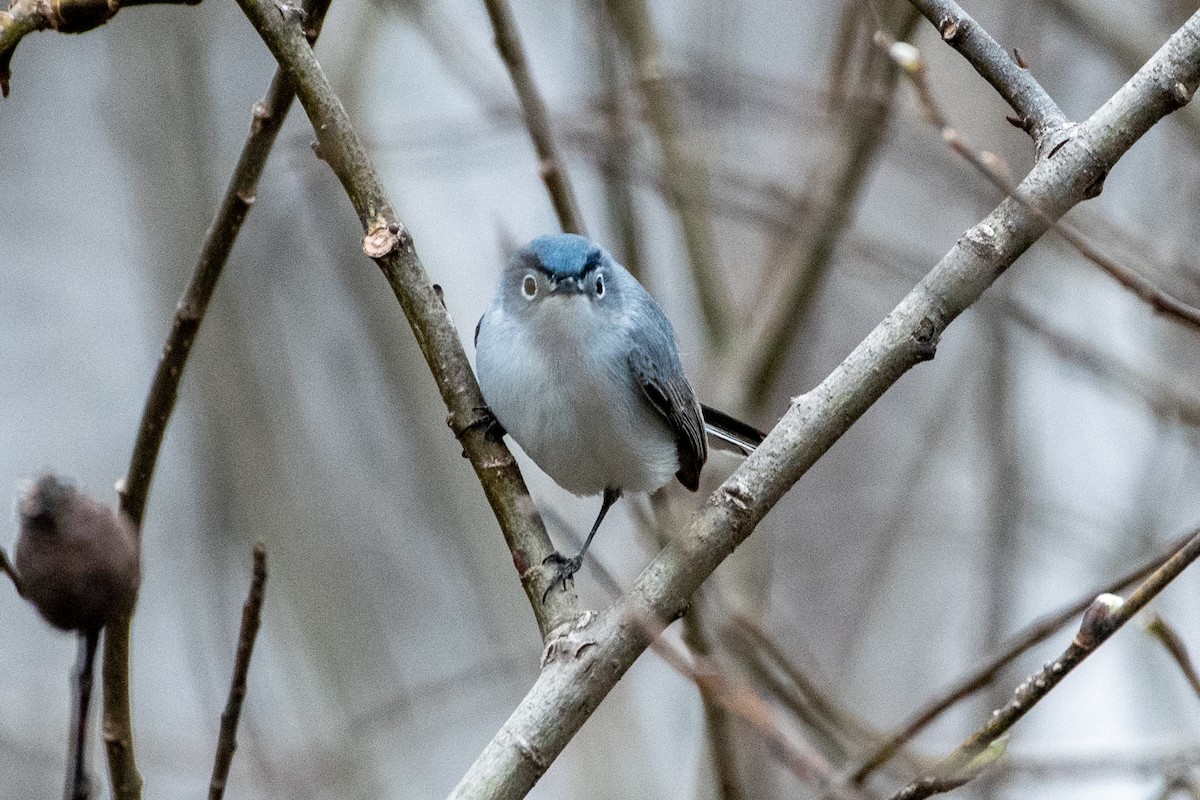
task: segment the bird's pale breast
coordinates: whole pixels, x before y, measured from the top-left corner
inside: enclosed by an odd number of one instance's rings
[[[598,494],[608,488],[640,492],[654,491],[669,482],[680,465],[672,432],[632,381],[627,360],[631,345],[622,327],[592,312],[583,296],[549,298],[532,322],[519,323],[494,306],[482,320],[477,347],[477,370],[485,398],[501,424],[542,470],[567,490],[580,495]]]

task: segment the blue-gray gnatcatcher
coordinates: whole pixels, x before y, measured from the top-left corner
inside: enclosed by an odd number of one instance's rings
[[[577,234],[540,236],[518,251],[502,274],[495,298],[476,329],[477,373],[483,395],[496,419],[541,469],[562,487],[578,495],[604,494],[601,509],[579,553],[570,559],[556,552],[546,561],[558,569],[550,587],[566,584],[577,570],[603,518],[623,491],[654,492],[676,476],[685,487],[695,492],[707,454],[706,431],[747,453],[762,440],[761,432],[700,404],[682,370],[673,328],[660,307],[636,279],[600,246]]]

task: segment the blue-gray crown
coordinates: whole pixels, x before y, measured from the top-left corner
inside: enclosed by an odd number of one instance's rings
[[[597,266],[602,260],[604,252],[600,247],[585,237],[575,234],[554,234],[535,238],[524,248],[521,255],[533,262],[533,266],[537,267],[555,279],[578,277]]]

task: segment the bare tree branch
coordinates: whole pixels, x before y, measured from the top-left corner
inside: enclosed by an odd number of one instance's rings
[[[1056,14],[1061,20],[1100,48],[1106,57],[1110,58],[1124,70],[1132,73],[1154,52],[1165,33],[1160,31],[1153,14],[1127,15],[1122,5],[1112,5],[1084,0],[1042,0],[1042,5]],[[1176,119],[1188,136],[1194,148],[1200,148],[1200,106],[1189,106]]]
[[[508,70],[522,107],[525,122],[539,159],[539,174],[545,184],[563,231],[570,233],[586,234],[586,230],[576,197],[563,161],[554,140],[550,116],[530,72],[514,16],[507,0],[484,0],[495,34],[496,46]]]
[[[988,685],[999,675],[1002,670],[1032,648],[1048,639],[1087,609],[1098,595],[1118,593],[1152,573],[1192,538],[1193,533],[1189,533],[1169,545],[1166,550],[1106,585],[1087,592],[1063,608],[1040,618],[1012,637],[999,655],[943,691],[941,695],[866,759],[850,776],[854,783],[862,783],[869,774],[887,762],[905,745],[949,708]]]
[[[160,3],[194,5],[201,0],[85,0],[14,0],[5,11],[0,11],[0,96],[8,97],[10,88],[10,62],[15,49],[25,35],[40,30],[54,30],[64,33],[82,33],[103,25],[123,7]]]
[[[616,230],[615,240],[620,243],[619,260],[639,281],[645,281],[641,233],[632,183],[640,176],[634,164],[636,141],[631,123],[635,115],[630,108],[630,100],[620,79],[618,42],[610,20],[604,10],[604,0],[587,0],[583,3],[589,25],[594,31],[600,82],[602,87],[598,107],[605,121],[605,134],[594,155],[598,162],[605,189],[609,222]]]
[[[841,145],[834,158],[821,163],[810,183],[816,196],[800,195],[794,198],[785,216],[807,220],[798,230],[782,232],[792,237],[787,253],[796,259],[782,276],[770,276],[760,296],[760,308],[755,314],[758,329],[750,356],[742,360],[738,407],[760,409],[771,397],[770,390],[785,363],[795,337],[815,305],[827,269],[833,261],[840,239],[853,223],[855,207],[889,126],[899,70],[871,44],[868,30],[859,85],[838,100],[841,109],[837,141]],[[891,35],[902,40],[910,36],[919,16],[905,4],[888,17],[895,17],[889,28]],[[846,14],[855,10],[848,4]]]
[[[724,348],[730,336],[730,304],[718,261],[709,206],[709,188],[707,170],[697,155],[686,146],[683,137],[683,128],[675,101],[665,77],[662,53],[655,27],[645,0],[605,0],[610,17],[630,53],[643,97],[645,112],[660,143],[663,165],[663,176],[668,198],[678,214],[693,275],[693,281],[711,345],[718,352]]]
[[[178,305],[147,398],[126,476],[117,484],[121,511],[129,516],[140,533],[157,459],[176,400],[186,364],[215,288],[242,225],[254,202],[258,183],[272,147],[295,95],[282,71],[277,71],[265,96],[253,109],[251,128],[221,204],[208,231],[194,273]],[[110,775],[116,800],[138,800],[143,783],[134,758],[129,692],[130,620],[109,624],[104,635],[103,682],[103,707],[105,739]],[[307,35],[315,42],[330,0],[309,0],[305,6]]]
[[[933,269],[831,375],[816,388],[798,398],[755,453],[710,498],[686,534],[668,545],[612,607],[597,616],[581,619],[552,651],[535,683],[450,796],[499,800],[524,797],[651,640],[637,620],[649,617],[667,622],[680,616],[691,595],[782,496],[883,393],[913,366],[932,357],[943,330],[1049,228],[1045,218],[1008,197],[987,217],[970,229]],[[1039,160],[1020,186],[1020,192],[1054,220],[1093,193],[1095,184],[1152,125],[1178,106],[1176,85],[1193,92],[1200,79],[1200,16],[1197,12],[1135,76],[1074,132],[1053,157]]]
[[[217,747],[209,791],[209,800],[222,800],[226,786],[229,772],[237,745],[236,734],[242,706],[247,690],[247,680],[251,657],[259,628],[267,578],[267,563],[265,547],[260,543],[254,547],[253,575],[247,599],[244,605],[233,672],[225,710],[222,714]]]
[[[1101,594],[1085,612],[1079,631],[1064,653],[1024,681],[1015,691],[1008,704],[994,712],[987,723],[969,737],[952,753],[940,762],[932,773],[911,783],[893,796],[891,800],[921,800],[962,784],[961,774],[977,757],[1002,736],[1034,706],[1050,693],[1058,683],[1144,607],[1200,555],[1200,528],[1189,541],[1135,589],[1126,601],[1113,594]],[[1192,22],[1200,20],[1199,12]]]
[[[928,82],[925,65],[915,48],[905,49],[896,47],[883,36],[881,40],[904,66],[904,71],[914,84],[921,104],[929,120],[938,127],[945,142],[999,188],[1012,198],[1027,204],[1033,213],[1041,213],[1037,207],[1024,199],[999,163],[999,159],[991,153],[976,151],[948,121],[936,101]],[[1158,312],[1165,314],[1193,327],[1200,328],[1200,310],[1163,292],[1146,279],[1101,253],[1062,221],[1047,219],[1053,230],[1085,258],[1098,266]],[[1181,84],[1172,88],[1172,94],[1181,107],[1191,100],[1191,93]],[[1100,192],[1105,175],[1101,175],[1093,188],[1096,194]]]
[[[495,421],[485,403],[455,327],[440,296],[440,289],[431,283],[416,252],[411,235],[400,222],[348,116],[317,61],[294,16],[285,13],[271,0],[238,0],[241,7],[290,79],[317,135],[317,154],[325,160],[343,185],[364,227],[363,251],[378,264],[402,308],[449,412],[448,422],[476,472],[501,527],[543,637],[559,625],[574,619],[580,611],[574,591],[552,592],[543,603],[542,599],[552,573],[542,563],[554,550],[512,454],[495,433]]]
[[[1016,117],[1009,119],[1013,124],[1028,132],[1033,139],[1039,156],[1047,156],[1068,134],[1069,122],[1059,107],[1025,66],[1014,61],[1000,44],[953,0],[909,0],[939,31],[943,39],[962,55],[1016,112]]]
[[[1161,643],[1178,666],[1195,693],[1200,697],[1200,677],[1181,637],[1159,614],[1151,612],[1148,616],[1145,626],[1148,633]]]

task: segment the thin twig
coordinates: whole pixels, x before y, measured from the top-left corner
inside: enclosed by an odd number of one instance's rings
[[[787,657],[780,646],[755,622],[744,614],[736,613],[724,628],[725,634],[748,646],[742,649],[742,658],[747,667],[804,723],[815,731],[834,753],[839,762],[844,762],[848,752],[855,748],[860,752],[866,745],[876,745],[884,739],[883,735],[850,712],[825,693]],[[913,757],[904,761],[912,769],[919,769],[925,763]]]
[[[946,143],[1011,198],[1024,205],[1085,258],[1099,267],[1156,311],[1196,328],[1200,328],[1200,310],[1166,293],[1138,274],[1104,255],[1087,243],[1085,239],[1059,220],[1052,217],[1023,195],[999,165],[999,159],[989,152],[976,152],[947,120],[934,98],[927,79],[926,67],[915,48],[899,49],[885,37],[880,37],[880,45],[887,46],[913,83],[926,116],[939,128]],[[1177,82],[1164,88],[1164,93],[1176,110],[1190,101],[1195,90]],[[1099,196],[1107,171],[1098,171],[1087,189],[1092,196]]]
[[[282,71],[277,71],[263,100],[254,106],[250,131],[221,204],[208,231],[194,273],[178,305],[146,401],[126,476],[118,485],[120,507],[140,531],[157,460],[189,356],[211,298],[244,220],[254,202],[259,178],[295,95]],[[105,631],[102,674],[105,741],[115,800],[137,800],[141,795],[142,780],[134,757],[129,692],[130,620],[112,622]],[[330,0],[305,0],[306,34],[315,42]]]
[[[456,329],[437,288],[430,281],[415,250],[412,237],[400,221],[354,127],[328,81],[294,17],[283,15],[274,0],[238,0],[240,5],[292,83],[317,135],[317,154],[326,161],[343,186],[364,227],[363,250],[381,269],[404,313],[449,412],[448,423],[475,470],[513,556],[514,563],[544,639],[555,628],[579,615],[578,599],[573,591],[552,592],[545,603],[542,598],[552,574],[542,563],[554,550],[513,456],[495,432],[494,418],[487,408]]]
[[[641,281],[647,280],[643,268],[641,234],[635,199],[631,184],[639,174],[633,165],[636,143],[630,124],[629,102],[620,79],[617,42],[611,22],[603,11],[603,0],[586,0],[584,7],[588,13],[588,23],[595,33],[600,82],[603,88],[599,105],[606,125],[606,131],[597,153],[605,191],[609,222],[617,232],[615,239],[620,243],[619,259],[628,271]]]
[[[1093,339],[1070,333],[1055,327],[1048,320],[1050,313],[1040,312],[1011,300],[1006,302],[1002,309],[1007,316],[1030,333],[1058,358],[1086,370],[1099,379],[1122,390],[1147,407],[1149,411],[1160,419],[1200,429],[1200,400],[1187,377],[1171,382],[1151,373],[1148,369],[1135,368],[1097,345]]]
[[[525,796],[652,640],[637,621],[646,617],[668,623],[684,612],[690,597],[733,550],[749,536],[768,511],[903,374],[934,355],[939,337],[1009,266],[1049,229],[1042,219],[1013,199],[1006,199],[962,237],[896,307],[820,385],[797,398],[757,450],[708,499],[687,531],[664,548],[611,608],[578,621],[571,631],[576,646],[558,649],[525,696],[450,794],[457,800],[516,800]],[[1199,11],[1125,84],[1089,118],[1051,160],[1039,159],[1021,185],[1024,193],[1057,218],[1086,198],[1097,171],[1109,170],[1139,138],[1176,106],[1166,92],[1173,81],[1193,89],[1200,83],[1200,15]]]
[[[1168,777],[1161,791],[1154,796],[1153,800],[1170,800],[1179,796],[1185,796],[1194,800],[1200,800],[1200,785],[1191,777],[1185,773]]]
[[[1087,609],[1098,595],[1118,593],[1155,571],[1192,538],[1193,534],[1188,533],[1167,545],[1162,552],[1104,586],[1086,592],[1061,609],[1041,617],[1013,636],[998,656],[943,691],[935,701],[931,703],[865,760],[862,765],[851,773],[851,782],[862,783],[867,776],[889,760],[905,745],[948,709],[987,686],[1010,664],[1029,650],[1047,640]]]
[[[566,168],[554,140],[550,116],[531,74],[514,16],[507,0],[484,0],[495,34],[496,46],[507,68],[522,107],[525,122],[539,159],[539,173],[548,191],[562,230],[569,233],[586,234],[586,230]]]
[[[832,769],[828,762],[806,742],[799,741],[784,734],[774,720],[774,708],[744,681],[729,677],[705,658],[692,651],[690,660],[671,646],[652,630],[652,650],[676,671],[696,684],[702,694],[747,724],[762,738],[784,766],[801,780],[836,798],[864,797],[860,790],[834,786]]]
[[[1063,653],[1027,679],[1014,691],[1012,699],[1003,707],[993,712],[988,722],[969,737],[952,753],[940,762],[932,773],[914,781],[894,795],[891,800],[921,800],[944,791],[943,785],[958,778],[966,767],[1052,691],[1067,675],[1143,608],[1200,555],[1200,528],[1189,541],[1157,569],[1124,600],[1113,594],[1101,594],[1088,608],[1075,638]]]
[[[1133,72],[1155,51],[1166,32],[1156,24],[1158,14],[1127,14],[1128,8],[1121,4],[1112,5],[1081,0],[1042,0],[1042,4],[1059,21],[1072,28],[1095,45],[1124,72]],[[1177,121],[1189,137],[1194,149],[1200,148],[1200,106],[1190,106],[1177,116]]]
[[[1148,616],[1145,626],[1146,630],[1163,645],[1183,673],[1194,692],[1200,697],[1200,678],[1184,643],[1178,633],[1159,614],[1151,612]]]
[[[703,705],[710,757],[715,776],[717,797],[721,800],[736,800],[744,796],[738,776],[737,756],[730,710],[726,707],[714,681],[699,680],[695,675],[683,673],[696,684]],[[711,647],[704,625],[701,603],[693,603],[691,610],[684,618],[683,641],[696,658],[710,661]]]
[[[242,706],[247,690],[247,677],[254,645],[259,630],[267,575],[266,548],[260,543],[255,545],[252,581],[243,610],[234,666],[226,706],[221,716],[221,721],[209,792],[209,800],[222,800],[234,754],[237,746],[236,733]]]
[[[683,642],[691,656],[692,661],[659,638],[664,626],[650,618],[642,618],[639,622],[645,632],[654,637],[652,648],[672,669],[695,684],[708,712],[709,705],[719,708],[727,716],[735,716],[748,723],[786,767],[801,780],[825,791],[834,792],[834,797],[847,797],[846,788],[834,785],[830,765],[808,743],[794,741],[773,720],[770,704],[749,685],[738,679],[728,677],[709,657],[708,653],[697,651],[685,633]],[[622,592],[621,584],[600,557],[592,557],[593,575],[612,597],[619,597]],[[561,528],[578,545],[584,539],[556,512],[550,509],[545,515],[557,527]],[[725,786],[718,785],[719,796],[729,796]],[[723,780],[721,765],[717,765],[717,780]],[[856,789],[849,793],[849,797],[863,797]],[[734,796],[741,796],[734,785]],[[694,604],[687,615],[691,616]]]
[[[14,0],[6,10],[0,12],[0,96],[8,97],[10,88],[10,62],[16,47],[25,35],[39,30],[55,30],[65,33],[81,33],[103,25],[123,7],[152,4],[173,4],[196,5],[200,0],[88,0]]]
[[[74,735],[70,743],[64,792],[64,800],[89,800],[92,793],[91,778],[87,765],[87,743],[88,721],[94,678],[94,662],[101,629],[93,628],[78,632],[78,650],[72,709],[72,731]]]
[[[23,596],[24,593],[21,581],[6,551],[0,547],[0,573],[7,575],[12,582],[18,594]]]
[[[997,41],[953,0],[909,0],[937,28],[943,39],[962,55],[1017,113],[1010,121],[1033,137],[1039,155],[1047,156],[1060,141],[1070,123],[1057,104],[1033,76],[1028,68],[1017,63]]]
[[[854,221],[854,210],[888,129],[899,70],[868,43],[864,50],[860,85],[851,92],[852,97],[842,98],[838,136],[839,148],[834,159],[822,163],[810,183],[820,195],[815,199],[806,195],[796,196],[786,216],[807,221],[795,234],[787,253],[796,255],[785,276],[770,279],[759,292],[758,332],[749,358],[738,357],[744,364],[736,407],[760,410],[771,398],[770,390],[789,356],[793,340],[813,310],[824,278],[836,254],[839,241]],[[890,32],[901,41],[910,36],[919,15],[903,4]]]
[[[679,218],[692,271],[692,276],[710,343],[718,353],[726,346],[730,333],[730,304],[717,258],[716,243],[710,214],[707,170],[697,156],[685,145],[679,112],[664,74],[661,47],[645,0],[606,0],[609,15],[631,55],[646,114],[660,144],[667,195]]]

